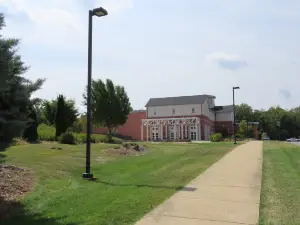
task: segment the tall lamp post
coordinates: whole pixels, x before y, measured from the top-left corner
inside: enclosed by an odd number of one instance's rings
[[[234,138],[234,144],[238,143],[236,141],[236,115],[235,100],[235,91],[236,89],[240,89],[240,87],[233,87],[233,104],[234,120],[233,124]]]
[[[89,15],[88,36],[88,68],[87,99],[87,116],[86,137],[86,170],[84,174],[82,175],[84,179],[92,179],[93,175],[91,171],[90,163],[91,143],[91,130],[92,126],[91,119],[91,112],[92,84],[92,20],[93,16],[102,17],[108,15],[107,11],[101,7],[91,10],[89,10]]]

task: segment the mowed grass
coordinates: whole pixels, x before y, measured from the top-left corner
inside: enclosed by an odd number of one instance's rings
[[[25,209],[11,217],[2,223],[9,225],[15,224],[30,225],[40,224],[47,225],[75,224],[96,225],[118,225],[133,224],[152,209],[173,194],[223,156],[234,147],[232,143],[178,144],[153,144],[149,145],[146,154],[139,156],[116,156],[105,153],[104,149],[115,147],[114,145],[102,144],[92,145],[92,169],[98,180],[94,182],[90,181],[84,181],[81,176],[85,169],[85,145],[70,146],[72,145],[47,144],[25,145],[12,147],[4,152],[5,162],[34,170],[37,178],[35,190],[20,201]],[[63,150],[54,150],[50,149],[53,145],[63,148]]]
[[[261,199],[260,212],[260,225],[300,225],[300,146],[286,143],[266,141],[264,142],[263,165],[263,175]]]

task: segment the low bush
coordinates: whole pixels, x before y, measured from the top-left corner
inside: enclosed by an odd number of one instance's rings
[[[242,134],[241,133],[237,133],[236,136],[237,139],[245,139],[245,136]]]
[[[116,144],[122,144],[124,142],[123,139],[118,138],[114,137],[113,138],[113,142]]]
[[[211,141],[214,142],[220,142],[222,139],[223,138],[221,133],[215,133],[211,135]]]
[[[38,126],[38,136],[40,141],[54,141],[56,140],[55,133],[55,127],[46,125],[47,124],[42,124]],[[91,143],[108,143],[109,141],[108,136],[104,134],[92,134],[91,137]],[[76,143],[86,143],[86,134],[84,133],[76,133],[69,131],[68,131],[64,134],[72,134],[73,137]],[[123,142],[123,140],[119,138],[113,137],[112,139],[112,143],[118,144],[122,144]],[[58,141],[62,142],[60,136]]]
[[[46,125],[47,124],[40,124],[38,127],[38,139],[42,141],[54,141],[56,140],[55,133],[55,127]]]
[[[70,132],[66,132],[62,134],[61,135],[59,138],[59,142],[62,144],[76,144],[76,138],[74,134]]]
[[[108,137],[107,135],[103,134],[92,134],[91,137],[91,142],[94,143],[107,143],[109,142]],[[86,134],[84,133],[74,133],[77,143],[86,143]],[[113,143],[118,144],[124,143],[123,142],[123,140],[119,138],[113,137]]]

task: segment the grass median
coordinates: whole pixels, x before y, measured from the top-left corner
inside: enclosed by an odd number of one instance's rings
[[[263,174],[261,198],[260,213],[260,225],[300,225],[300,150],[300,146],[288,143],[268,141],[264,142],[263,165]]]

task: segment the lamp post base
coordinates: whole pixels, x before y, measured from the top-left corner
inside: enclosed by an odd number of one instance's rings
[[[93,173],[83,173],[82,175],[83,179],[93,179],[94,177],[93,178]]]

